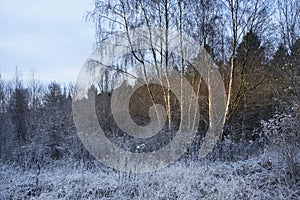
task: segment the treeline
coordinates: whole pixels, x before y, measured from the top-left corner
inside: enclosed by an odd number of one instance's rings
[[[1,107],[0,120],[0,142],[1,140],[0,150],[1,160],[19,163],[23,166],[28,167],[38,164],[46,163],[52,160],[63,159],[74,159],[80,161],[85,161],[89,158],[89,154],[85,150],[76,133],[76,129],[73,121],[72,110],[72,83],[68,86],[62,86],[62,84],[55,82],[51,82],[47,86],[34,78],[26,83],[20,79],[21,75],[17,70],[14,79],[7,81],[0,79],[0,103]]]
[[[16,72],[14,79],[9,81],[0,80],[0,103],[1,109],[0,122],[1,159],[20,162],[26,166],[38,161],[47,162],[53,159],[67,158],[86,161],[92,159],[91,155],[86,151],[77,135],[72,114],[73,85],[65,86],[55,82],[45,85],[34,79],[25,83],[20,79],[21,75]],[[233,85],[236,97],[239,101],[237,105],[233,104],[234,111],[226,124],[226,136],[233,140],[257,140],[260,136],[254,130],[260,128],[260,120],[267,120],[279,112],[284,113],[299,112],[299,96],[300,86],[299,81],[300,69],[299,64],[300,40],[298,39],[293,45],[289,54],[281,45],[271,59],[261,65],[264,60],[264,51],[257,36],[250,31],[239,45],[236,60],[241,62],[245,58],[245,54],[252,57],[251,66],[257,70],[255,74],[246,74],[250,77],[243,83],[249,90],[241,92],[240,79],[236,79]],[[110,106],[111,96],[111,90],[100,90],[100,86],[94,89],[97,94],[97,109],[98,119],[103,129],[109,133],[112,140],[125,148],[134,151],[136,144],[149,142],[136,140],[129,146],[131,139],[124,132],[120,131],[114,121]],[[132,98],[131,114],[138,125],[146,125],[150,119],[148,113],[151,102],[146,88],[140,88]],[[201,89],[201,96],[199,103],[201,113],[201,121],[199,129],[199,135],[206,132],[208,124],[208,105],[207,90],[204,84]],[[173,95],[174,100],[172,112],[173,123],[179,126],[180,116],[180,106]],[[188,70],[185,76],[196,89],[200,78],[193,70]],[[160,145],[155,143],[167,143],[170,139],[161,133],[159,140],[151,141],[152,149],[157,149]],[[163,106],[164,104],[161,88],[154,85],[151,89]],[[246,67],[238,63],[238,69]],[[194,145],[201,145],[199,140]],[[127,144],[121,142],[128,140]],[[260,63],[258,66],[252,63]],[[256,50],[262,48],[261,52]]]
[[[300,20],[300,3],[296,0],[287,1],[255,0],[194,0],[132,1],[116,0],[118,1],[96,0],[94,10],[89,13],[87,18],[95,23],[96,31],[96,38],[99,43],[122,32],[128,33],[125,37],[130,43],[136,39],[129,31],[141,28],[148,30],[159,28],[165,30],[164,34],[150,35],[145,41],[151,45],[159,41],[166,46],[170,43],[168,31],[175,30],[188,36],[198,43],[209,53],[221,72],[227,95],[226,104],[226,120],[222,138],[229,137],[234,140],[254,140],[257,136],[252,131],[260,126],[260,121],[268,119],[276,112],[284,112],[299,111],[299,88],[300,82],[299,78],[300,72],[299,66]],[[151,80],[152,76],[161,77],[159,81],[170,82],[169,77],[173,70],[177,71],[181,76],[189,81],[196,93],[200,91],[201,95],[197,97],[199,101],[202,123],[207,126],[209,111],[209,107],[207,86],[203,83],[201,75],[191,66],[172,54],[171,49],[166,50],[161,46],[151,52],[139,49],[134,49],[129,44],[128,48],[132,51],[130,55],[126,55],[107,68],[104,75],[100,78],[98,86],[99,91],[111,92],[114,87],[116,78],[122,71],[127,73],[130,68],[136,68],[142,78]],[[168,120],[179,121],[173,118],[180,116],[176,100],[172,102],[172,89],[166,84],[163,103],[167,112]],[[155,89],[151,91],[149,87],[145,87],[144,94],[140,94],[140,98],[147,97],[151,99]],[[146,63],[155,63],[155,71],[149,67]],[[156,88],[156,93],[161,93]],[[183,92],[186,88],[180,88]],[[179,43],[181,38],[177,38]],[[138,108],[146,108],[142,106]]]
[[[95,22],[97,43],[122,31],[138,28],[162,28],[168,30],[174,29],[185,33],[199,43],[209,53],[221,72],[227,95],[226,121],[222,137],[223,141],[228,138],[233,141],[254,141],[262,137],[259,133],[262,120],[267,120],[277,113],[300,113],[300,43],[299,0],[273,2],[269,0],[227,0],[147,1],[126,1],[122,0],[112,1],[104,1],[96,0],[94,10],[88,14],[88,18]],[[20,78],[20,74],[16,73],[14,79],[9,81],[0,80],[0,144],[1,159],[19,162],[24,166],[39,162],[47,162],[53,159],[69,158],[86,162],[94,158],[85,149],[77,136],[72,114],[73,85],[66,87],[54,82],[44,86],[34,79],[25,84]],[[97,95],[97,111],[99,122],[107,132],[112,134],[111,139],[128,149],[134,151],[124,134],[119,130],[114,122],[110,107],[111,94],[118,84],[121,75],[135,65],[146,77],[149,72],[144,59],[149,57],[149,52],[133,52],[107,68],[101,75],[93,90]],[[200,115],[199,135],[205,132],[209,123],[208,98],[207,86],[203,83],[201,75],[191,66],[182,66],[171,59],[167,51],[158,51],[152,59],[160,66],[164,66],[159,69],[163,74],[156,74],[167,76],[170,71],[175,70],[191,84],[198,96]],[[149,121],[148,109],[153,103],[149,98],[149,90],[154,94],[167,111],[168,119],[177,126],[180,119],[180,106],[172,94],[170,88],[152,87],[151,90],[147,87],[136,92],[131,114],[138,125],[147,125]],[[164,143],[164,134],[161,134],[160,143]],[[164,35],[161,40],[167,41],[168,36]],[[198,139],[194,145],[199,145],[202,139]],[[154,146],[156,141],[149,141]],[[165,138],[167,143],[171,138]],[[128,40],[133,39],[128,35]]]

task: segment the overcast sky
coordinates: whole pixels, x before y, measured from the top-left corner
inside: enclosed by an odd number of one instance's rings
[[[75,80],[82,63],[92,50],[95,39],[94,34],[94,27],[92,23],[85,21],[86,12],[92,10],[93,6],[92,0],[0,0],[0,73],[4,79],[8,79],[13,76],[16,66],[23,75],[23,79],[28,79],[33,68],[38,79],[45,81],[53,80],[66,83]]]

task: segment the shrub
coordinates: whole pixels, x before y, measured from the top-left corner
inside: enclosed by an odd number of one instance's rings
[[[275,151],[278,155],[279,161],[283,163],[288,169],[290,173],[299,177],[300,173],[299,166],[299,156],[300,150],[299,152],[300,142],[300,113],[296,112],[289,114],[275,114],[272,118],[267,121],[261,121],[262,129],[262,135],[266,140],[267,147],[268,147]]]

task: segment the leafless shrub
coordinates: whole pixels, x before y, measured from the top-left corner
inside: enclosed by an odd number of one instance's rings
[[[292,175],[299,177],[300,173],[300,160],[299,156],[300,152],[300,113],[295,112],[290,114],[275,114],[272,118],[267,121],[261,121],[262,129],[262,135],[266,140],[267,145],[270,149],[275,151],[278,155],[279,161],[283,163],[287,168]]]

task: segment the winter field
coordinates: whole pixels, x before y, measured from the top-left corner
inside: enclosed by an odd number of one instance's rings
[[[1,164],[1,170],[0,191],[2,199],[115,199],[299,199],[300,195],[300,184],[299,179],[296,179],[284,169],[274,153],[264,153],[260,155],[243,161],[229,162],[218,162],[198,161],[187,164],[181,164],[178,162],[168,167],[153,173],[135,174],[127,174],[114,171],[110,169],[103,169],[97,161],[90,169],[73,163],[72,161],[58,161],[50,165],[42,167],[40,171],[34,167],[29,170],[25,170],[12,164]]]

